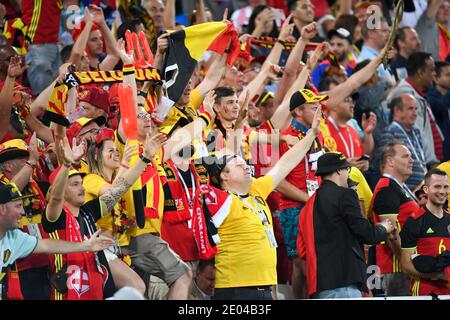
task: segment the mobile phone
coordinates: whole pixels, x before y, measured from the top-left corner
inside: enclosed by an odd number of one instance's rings
[[[362,155],[358,160],[358,161],[362,161],[367,160],[367,161],[371,159],[370,158],[368,155]]]

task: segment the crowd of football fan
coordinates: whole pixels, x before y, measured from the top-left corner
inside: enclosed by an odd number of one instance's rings
[[[0,300],[208,299],[256,299],[345,298],[450,294],[450,217],[448,211],[450,163],[450,0],[220,0],[118,0],[0,0],[0,282]]]

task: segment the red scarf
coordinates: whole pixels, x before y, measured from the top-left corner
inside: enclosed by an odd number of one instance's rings
[[[66,300],[103,300],[103,294],[104,276],[98,271],[95,253],[89,252],[80,252],[76,253],[65,254],[65,264],[68,266],[67,271],[68,281],[67,279],[68,288],[68,292],[63,295],[59,294],[60,298]],[[68,208],[64,205],[64,209],[66,213],[66,219],[65,240],[69,242],[82,242],[83,238],[80,231],[79,225],[76,219]],[[53,255],[53,260],[58,260],[57,255]],[[53,261],[54,266],[56,262],[57,261]]]
[[[199,252],[199,258],[202,260],[207,260],[213,258],[217,253],[217,249],[216,244],[220,242],[217,230],[222,220],[223,222],[229,213],[232,202],[232,196],[225,192],[209,185],[201,185],[196,191],[194,199],[194,207],[192,221],[192,228]],[[200,198],[203,198],[203,203],[200,202]],[[215,221],[213,223],[213,217],[216,217]]]
[[[180,179],[178,171],[172,160],[168,160],[164,165],[166,176],[163,181],[164,185],[164,197],[165,195],[163,222],[174,223],[179,223],[187,221],[191,219],[191,215],[189,211],[189,204],[187,196]],[[208,180],[205,168],[201,165],[194,165],[191,161],[190,168],[194,175],[194,181],[197,190],[200,185],[208,183]]]

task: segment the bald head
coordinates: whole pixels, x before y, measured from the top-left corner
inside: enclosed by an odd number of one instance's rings
[[[418,106],[417,100],[412,96],[408,94],[402,94],[392,100],[391,105],[391,111],[393,115],[393,119],[401,124],[405,127],[409,129],[413,127],[417,118],[417,114]]]

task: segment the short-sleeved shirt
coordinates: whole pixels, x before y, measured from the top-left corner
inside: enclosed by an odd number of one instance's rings
[[[258,214],[236,195],[232,194],[232,201],[230,209],[222,223],[218,227],[218,232],[220,239],[218,246],[218,253],[215,258],[216,272],[216,288],[224,288],[273,285],[277,283],[276,260],[276,249],[271,246],[261,219]],[[273,189],[274,182],[272,176],[268,175],[254,180],[250,190],[248,196],[242,198],[253,207],[263,209],[270,226],[273,232],[271,212],[265,200]]]
[[[407,192],[402,188],[393,180],[387,177],[382,177],[377,184],[374,190],[374,194],[372,204],[374,222],[378,223],[381,217],[396,217],[398,221],[397,228],[401,228],[405,222],[419,207],[416,201],[409,196]],[[387,244],[379,244],[376,249],[376,258],[377,264],[380,268],[382,274],[396,272],[400,272],[400,263]]]
[[[418,209],[412,216],[407,219],[400,233],[402,249],[408,250],[415,249],[419,255],[425,255],[435,257],[444,251],[450,249],[450,214],[444,210],[444,215],[440,219],[433,214],[425,207]],[[412,295],[427,295],[433,291],[437,294],[450,294],[450,288],[447,288],[447,283],[441,280],[419,279],[412,279],[411,291]]]
[[[5,284],[6,274],[8,267],[14,263],[18,259],[22,259],[30,255],[35,249],[38,243],[38,239],[25,233],[18,229],[13,230],[9,230],[0,241],[0,298],[6,296],[6,287],[2,284]]]
[[[102,186],[108,184],[103,178],[96,174],[89,174],[83,178],[83,185],[85,189],[85,204],[90,201],[100,196],[100,190]],[[113,231],[113,214],[109,213],[103,213],[100,219],[96,220],[97,226],[105,230]],[[120,246],[125,246],[129,244],[129,240],[125,233],[121,234],[118,234],[118,238]],[[115,203],[114,210],[120,211],[120,203]]]
[[[330,136],[323,135],[324,140],[323,145],[330,151],[336,151],[340,152],[344,154],[346,158],[358,158],[364,155],[364,146],[362,141],[355,129],[348,125],[344,127],[338,126],[338,131],[328,118],[327,120],[326,118],[325,123],[328,128]]]

